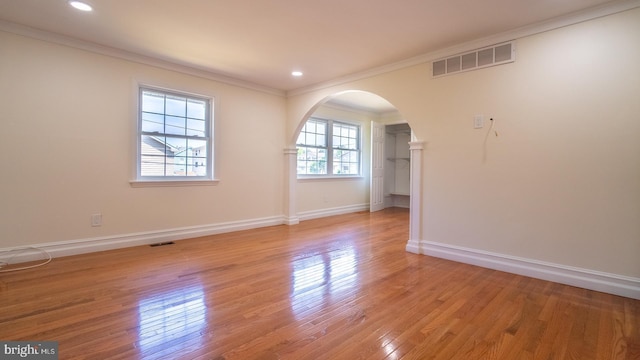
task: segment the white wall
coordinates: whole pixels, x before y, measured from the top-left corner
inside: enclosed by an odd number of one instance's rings
[[[0,157],[2,184],[0,188],[0,249],[5,248],[89,239],[107,241],[142,232],[209,226],[230,222],[269,218],[280,221],[283,213],[283,169],[284,127],[286,118],[284,97],[222,83],[7,33],[0,31]],[[212,186],[133,188],[128,182],[135,177],[133,163],[135,154],[136,94],[135,81],[207,95],[215,96],[218,185]],[[103,214],[103,226],[90,227],[90,215],[98,212]]]
[[[287,128],[290,134],[313,104],[331,94],[347,90],[371,91],[384,97],[395,105],[409,123],[418,139],[426,142],[422,175],[422,240],[453,248],[466,248],[474,251],[555,264],[565,268],[576,268],[633,278],[637,287],[640,270],[640,79],[637,65],[640,60],[640,8],[518,39],[516,63],[433,79],[430,75],[430,62],[342,84],[289,96]],[[473,117],[476,113],[495,118],[499,137],[488,136],[485,155],[484,141],[488,128],[473,130]]]

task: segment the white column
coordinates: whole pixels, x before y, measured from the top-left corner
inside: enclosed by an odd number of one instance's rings
[[[420,141],[409,141],[410,157],[410,222],[409,239],[406,247],[406,251],[419,254],[421,251],[420,243],[422,238],[422,170],[424,142]]]
[[[284,222],[288,225],[294,225],[299,223],[299,219],[297,213],[297,200],[296,196],[297,190],[297,150],[294,146],[293,148],[285,148],[284,151],[285,158],[284,175]]]

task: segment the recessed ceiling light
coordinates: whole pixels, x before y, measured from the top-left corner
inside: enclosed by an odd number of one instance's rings
[[[300,71],[292,71],[291,75],[295,77],[299,77],[303,75],[304,74]]]
[[[83,11],[92,11],[92,6],[84,2],[78,1],[69,1],[69,4],[76,9]]]

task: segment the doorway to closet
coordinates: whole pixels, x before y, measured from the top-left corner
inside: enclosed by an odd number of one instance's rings
[[[407,123],[389,124],[383,124],[372,122],[372,147],[370,197],[370,211],[374,212],[391,207],[410,208],[410,190],[411,160],[409,144],[411,140],[411,128]]]

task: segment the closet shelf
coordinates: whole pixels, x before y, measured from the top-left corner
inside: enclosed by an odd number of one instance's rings
[[[403,196],[410,196],[410,194],[409,193],[399,192],[392,192],[388,195]]]

